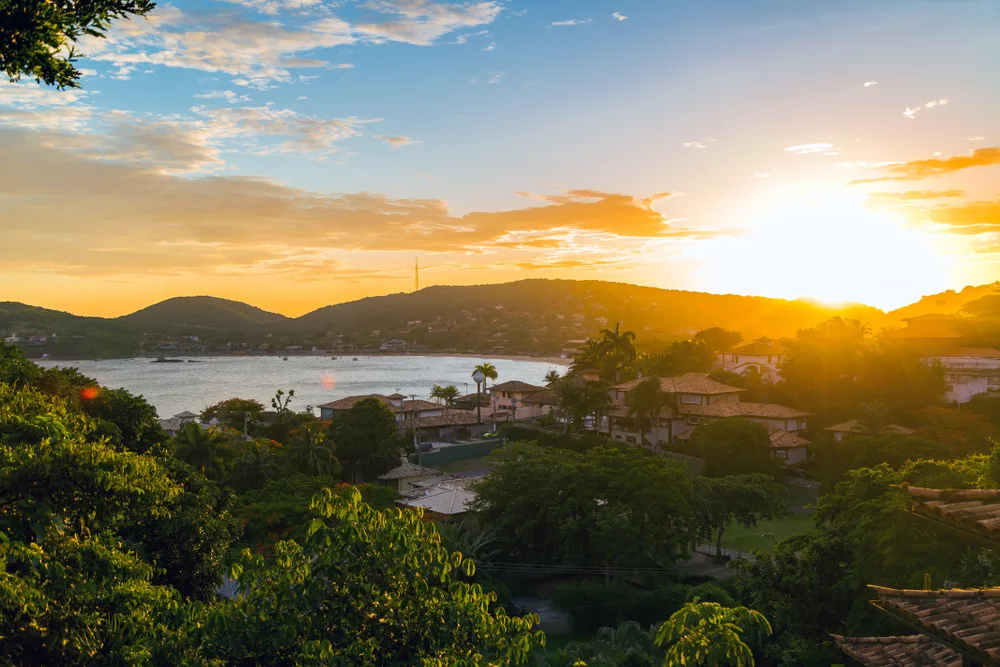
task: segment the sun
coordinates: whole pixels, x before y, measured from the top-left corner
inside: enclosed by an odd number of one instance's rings
[[[916,228],[900,216],[866,207],[863,195],[844,191],[842,187],[822,190],[804,188],[794,193],[784,193],[741,221],[742,233],[710,240],[700,252],[705,277],[715,291],[786,298],[808,298],[830,304],[860,302],[887,310],[899,307],[945,288],[950,266],[939,236]]]

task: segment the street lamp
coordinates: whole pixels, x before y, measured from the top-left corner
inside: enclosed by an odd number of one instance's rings
[[[477,369],[472,375],[472,379],[477,383],[477,422],[481,424],[481,385],[485,382],[486,378],[483,372]]]

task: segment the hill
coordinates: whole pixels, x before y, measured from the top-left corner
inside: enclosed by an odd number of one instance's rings
[[[997,294],[1000,290],[1000,282],[977,286],[968,286],[960,291],[950,290],[935,294],[922,297],[919,301],[890,312],[889,315],[892,319],[899,320],[930,314],[952,314],[959,313],[965,305],[980,298]]]
[[[230,333],[249,332],[276,328],[290,321],[287,317],[236,301],[206,296],[172,298],[116,319],[133,331],[148,332],[173,332],[194,334],[215,332]]]
[[[17,303],[0,303],[0,336],[42,334],[49,340],[31,345],[30,354],[67,358],[131,356],[138,352],[149,354],[268,352],[284,349],[372,350],[390,339],[404,340],[407,349],[503,354],[556,355],[615,322],[636,332],[643,347],[690,336],[693,332],[715,326],[740,331],[746,339],[789,336],[834,316],[862,319],[874,330],[899,326],[902,318],[934,312],[957,312],[967,303],[996,292],[998,285],[979,286],[928,296],[915,303],[888,314],[860,303],[837,307],[810,301],[662,289],[610,282],[531,279],[503,284],[468,286],[433,286],[414,293],[392,294],[323,307],[298,318],[290,318],[239,302],[205,296],[172,298],[119,318],[79,317],[71,314]]]

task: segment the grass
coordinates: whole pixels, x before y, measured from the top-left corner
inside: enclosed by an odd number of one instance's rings
[[[443,472],[459,472],[478,469],[488,467],[489,463],[489,456],[483,456],[453,462],[437,467]]]
[[[795,535],[806,533],[813,527],[812,515],[792,515],[781,519],[759,522],[757,526],[748,528],[738,524],[732,524],[728,527],[723,536],[723,548],[747,551],[754,549],[759,549],[767,551],[773,548],[776,543]],[[773,540],[769,537],[764,536],[770,533],[774,536]]]

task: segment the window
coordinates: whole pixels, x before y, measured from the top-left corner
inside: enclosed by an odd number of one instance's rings
[[[700,423],[699,417],[697,416],[691,416],[687,417],[687,423],[692,425],[696,425]]]
[[[703,400],[701,395],[689,394],[681,394],[680,399],[680,403],[693,404],[702,404]]]
[[[774,457],[779,459],[786,460],[788,459],[788,454],[787,449],[774,449]]]

